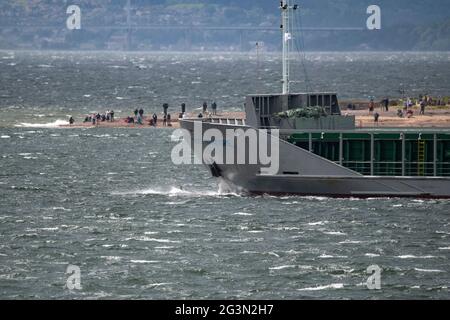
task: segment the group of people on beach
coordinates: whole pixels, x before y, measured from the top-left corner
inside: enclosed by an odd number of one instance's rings
[[[144,111],[141,107],[140,109],[135,109],[134,112],[134,117],[132,116],[127,117],[125,120],[126,123],[130,123],[143,124],[144,115]]]
[[[144,115],[144,111],[141,107],[141,109],[138,109],[134,110],[134,116],[130,116],[125,119],[125,122],[129,124],[133,124],[144,125],[144,122],[146,122],[146,118]],[[165,107],[163,118],[163,126],[171,126],[171,116],[167,111],[168,107],[169,106]],[[156,127],[158,123],[158,116],[156,113],[152,113],[154,114],[147,121],[147,123],[151,126],[152,126]]]
[[[202,111],[203,112],[199,113],[198,118],[203,118],[206,113],[207,113],[208,105],[206,101],[205,101],[202,106]],[[211,106],[212,112],[208,115],[217,115],[217,105],[215,101],[211,104]]]
[[[145,113],[143,108],[136,108],[133,113],[133,115],[129,116],[123,120],[128,124],[136,124],[143,125],[147,123],[151,126],[157,127],[158,123],[158,115],[155,113],[147,119],[144,115]],[[86,123],[91,123],[93,126],[102,122],[114,122],[114,114],[115,114],[113,110],[109,110],[102,114],[98,113],[90,114],[86,116],[83,122]],[[211,103],[211,108],[212,112],[208,112],[208,103],[205,101],[202,106],[202,111],[199,113],[198,118],[202,118],[206,115],[211,116],[217,115],[217,106],[216,102]],[[163,107],[162,126],[171,126],[171,114],[168,112],[169,106],[167,103],[163,103]],[[186,117],[186,104],[182,102],[181,107],[181,112],[178,117],[181,119]],[[75,121],[71,116],[68,122],[72,125]]]
[[[428,95],[420,95],[419,98],[414,100],[408,97],[409,98],[404,99],[403,108],[398,108],[396,115],[401,118],[409,118],[413,117],[414,113],[412,109],[414,106],[418,105],[420,109],[419,114],[424,116],[427,106],[446,106],[445,100],[440,97],[434,99]],[[378,123],[380,117],[379,113],[375,111],[375,104],[374,99],[375,98],[371,97],[368,107],[370,115],[371,113],[374,117],[374,122]],[[390,105],[398,106],[397,102],[392,103],[387,97],[379,102],[380,109],[388,113]],[[355,106],[349,104],[348,109],[355,109]]]
[[[113,110],[109,110],[102,114],[98,113],[95,114],[87,115],[84,120],[84,123],[92,123],[93,125],[97,124],[101,122],[113,122],[114,120],[114,114],[115,114]]]

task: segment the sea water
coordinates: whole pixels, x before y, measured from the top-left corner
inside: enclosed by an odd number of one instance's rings
[[[449,298],[450,270],[450,201],[388,198],[380,199],[331,199],[324,197],[299,197],[247,196],[223,187],[203,166],[174,166],[170,160],[172,130],[100,128],[86,129],[58,129],[58,124],[72,114],[78,121],[87,113],[114,109],[119,117],[129,115],[137,107],[143,107],[147,113],[160,112],[166,101],[174,111],[182,101],[193,111],[205,101],[217,101],[220,110],[240,111],[246,93],[279,92],[279,63],[275,55],[262,56],[258,64],[252,54],[203,54],[12,52],[1,51],[0,57],[0,297],[5,299],[22,298],[96,299],[107,298],[183,299],[188,298],[225,299],[376,298]],[[396,90],[402,86],[410,92],[449,95],[450,57],[447,53],[408,54],[398,53],[367,54],[355,53],[326,54],[308,54],[309,79],[316,90],[338,91],[341,96],[354,97],[398,95]],[[367,268],[374,265],[381,267],[381,290],[369,290]],[[68,265],[79,266],[81,290],[68,290]]]

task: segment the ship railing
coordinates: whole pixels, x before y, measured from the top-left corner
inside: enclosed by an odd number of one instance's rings
[[[341,161],[343,166],[364,175],[396,176],[450,176],[450,162],[420,162],[416,161],[412,162],[406,162],[374,161],[373,162],[367,161]],[[336,160],[335,163],[340,164]]]
[[[241,125],[245,126],[246,124],[246,123],[245,119],[235,118],[210,118],[206,120],[208,122],[220,124],[237,125]]]
[[[373,169],[373,175],[386,176],[401,176],[402,174],[402,162],[382,161],[374,161],[373,164],[374,168]]]
[[[371,173],[371,162],[369,161],[343,161],[342,164],[344,167],[349,168],[349,169],[360,173],[364,175],[370,175]]]
[[[419,162],[408,162],[378,161],[342,161],[343,166],[364,175],[395,176],[450,176],[450,163]]]
[[[450,162],[438,162],[436,165],[437,171],[437,175],[440,176],[450,176]]]

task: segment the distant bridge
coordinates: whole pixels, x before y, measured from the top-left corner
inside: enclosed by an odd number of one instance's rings
[[[82,24],[82,29],[87,29],[91,30],[96,29],[119,30],[139,30],[143,29],[152,30],[201,30],[224,31],[264,31],[268,32],[279,31],[280,27],[262,26],[214,26],[192,25],[114,25],[106,25],[108,26]],[[319,32],[344,31],[366,31],[367,29],[363,27],[306,27],[302,28],[293,28],[294,31]],[[0,29],[66,29],[65,25],[61,26],[62,25],[0,25]]]
[[[97,25],[81,24],[81,30],[119,30],[126,33],[125,47],[129,49],[132,47],[131,43],[133,31],[144,30],[171,31],[178,31],[183,33],[186,43],[189,43],[188,36],[189,32],[215,31],[232,32],[239,32],[239,45],[242,52],[244,45],[244,38],[246,33],[251,32],[280,32],[280,26],[222,26],[200,25],[135,25],[131,23],[120,25]],[[309,32],[360,32],[367,31],[367,29],[363,27],[305,27],[301,28],[293,28],[292,31]],[[0,25],[0,30],[9,29],[15,29],[40,30],[45,29],[62,30],[66,29],[65,23],[61,25]]]

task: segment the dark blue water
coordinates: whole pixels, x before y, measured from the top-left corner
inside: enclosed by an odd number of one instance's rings
[[[2,85],[0,143],[0,298],[120,299],[127,298],[167,299],[176,298],[247,298],[251,299],[350,298],[423,298],[440,299],[449,298],[450,268],[450,201],[398,199],[333,199],[313,197],[251,197],[235,194],[212,178],[207,170],[200,166],[174,166],[170,159],[172,130],[168,129],[61,129],[36,127],[35,123],[52,123],[68,114],[113,107],[126,113],[143,104],[156,110],[164,100],[174,105],[185,98],[191,108],[208,96],[221,97],[221,106],[238,109],[246,92],[257,88],[247,76],[255,71],[245,69],[256,63],[248,56],[118,55],[66,53],[0,53],[13,57],[0,63]],[[381,61],[389,61],[380,72],[386,77],[395,70],[430,70],[429,79],[448,79],[449,54],[421,55],[386,54],[382,55],[322,55],[311,63],[322,76],[325,69],[332,73],[354,66],[367,70]],[[272,70],[262,86],[262,91],[277,91],[278,62],[269,62],[269,56],[263,65]],[[81,290],[66,289],[67,265],[77,265],[81,272]],[[351,83],[327,82],[330,88],[347,88],[353,97],[359,92],[364,95],[365,86],[354,84],[367,76],[359,73]],[[381,269],[381,290],[368,290],[366,268],[377,264]],[[436,92],[445,95],[446,83],[436,80]],[[133,58],[152,68],[135,68]],[[369,76],[368,80],[383,82],[377,73]],[[384,89],[374,85],[376,92],[391,90],[387,84]],[[427,90],[418,81],[416,90]],[[128,86],[143,86],[125,91]],[[405,79],[400,71],[397,77]]]

